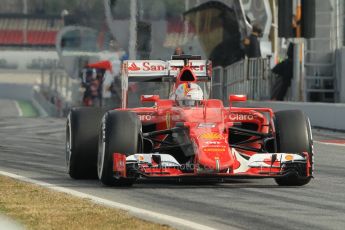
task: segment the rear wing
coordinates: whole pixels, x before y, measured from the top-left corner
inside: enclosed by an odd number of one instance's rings
[[[122,72],[125,78],[126,76],[129,82],[140,82],[145,81],[149,82],[162,81],[173,81],[178,74],[181,69],[185,66],[189,66],[193,71],[196,76],[201,79],[205,77],[211,78],[212,69],[211,62],[207,60],[190,60],[185,65],[185,60],[171,60],[167,61],[157,60],[128,60],[123,63]]]
[[[121,79],[122,85],[122,108],[127,108],[128,92],[128,82],[175,82],[176,78],[180,72],[184,68],[182,67],[188,66],[194,74],[197,77],[198,81],[211,81],[212,71],[212,65],[211,61],[207,60],[201,60],[200,56],[183,55],[179,56],[172,56],[172,60],[165,61],[159,60],[127,60],[123,62],[122,69]]]

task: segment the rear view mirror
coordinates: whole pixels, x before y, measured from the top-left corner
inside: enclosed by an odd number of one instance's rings
[[[142,103],[149,102],[157,102],[160,98],[160,96],[158,95],[142,95],[141,97],[141,101]]]
[[[247,96],[245,95],[237,95],[233,94],[229,96],[229,103],[236,102],[243,102],[247,101]]]

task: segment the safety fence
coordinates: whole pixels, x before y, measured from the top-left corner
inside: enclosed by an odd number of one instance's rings
[[[41,79],[39,87],[39,93],[35,95],[36,100],[38,101],[47,112],[49,114],[53,116],[61,116],[65,115],[68,110],[70,106],[80,103],[82,94],[80,90],[80,81],[70,78],[65,71],[64,69],[54,68],[50,70],[41,69]]]
[[[262,100],[269,99],[271,94],[271,89],[275,79],[270,70],[270,60],[267,58],[254,58],[250,59],[244,59],[224,68],[222,67],[213,67],[212,98],[221,99],[225,105],[228,105],[228,96],[231,94],[246,94],[249,100]],[[69,77],[65,70],[58,68],[54,68],[49,70],[41,69],[41,81],[39,89],[39,94],[35,94],[36,99],[49,114],[55,116],[64,116],[71,106],[80,105],[81,103],[83,93],[80,86],[81,84],[80,79],[73,79]]]
[[[271,89],[275,79],[270,70],[270,58],[251,58],[249,59],[244,59],[224,68],[222,67],[215,67],[213,70],[212,97],[223,100],[227,105],[228,99],[228,95],[233,94],[246,94],[248,99],[253,100],[260,100],[269,99],[271,95]]]

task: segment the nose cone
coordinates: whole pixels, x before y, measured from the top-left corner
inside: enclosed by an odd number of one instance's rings
[[[225,138],[219,133],[206,133],[208,134],[201,135],[199,141],[199,152],[198,157],[199,163],[204,169],[208,171],[219,172],[233,167],[234,161],[233,157],[230,150],[229,146]]]

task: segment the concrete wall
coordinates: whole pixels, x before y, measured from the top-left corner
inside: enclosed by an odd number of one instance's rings
[[[0,86],[0,98],[4,99],[19,100],[31,101],[33,105],[37,110],[41,117],[50,116],[58,116],[58,113],[56,109],[56,106],[51,103],[42,96],[38,91],[34,89],[33,85],[26,84],[6,83],[1,83]]]
[[[33,86],[31,85],[23,84],[5,83],[1,83],[0,86],[0,98],[6,99],[21,100],[30,100],[32,97],[33,99]]]
[[[45,68],[51,68],[54,66],[59,65],[59,61],[58,56],[55,50],[38,51],[24,50],[2,50],[0,53],[0,69],[7,70],[17,70],[22,71],[35,69],[38,70],[42,67]]]
[[[249,101],[244,104],[249,107],[271,107],[274,111],[285,110],[293,110],[298,109],[304,111],[309,117],[311,121],[311,125],[314,127],[320,127],[334,130],[345,131],[345,104],[321,103],[313,103],[291,102],[277,102],[265,101],[259,102]]]
[[[291,102],[283,102],[261,101],[260,102],[254,101],[249,101],[245,103],[240,103],[236,106],[257,107],[267,107],[271,108],[275,111],[284,110],[293,110],[298,109],[304,111],[310,118],[312,126],[336,130],[345,131],[345,104],[321,103],[313,103]],[[19,100],[31,100],[42,116],[59,116],[59,113],[55,105],[50,102],[42,95],[38,91],[34,90],[32,85],[7,83],[0,83],[0,98]]]

